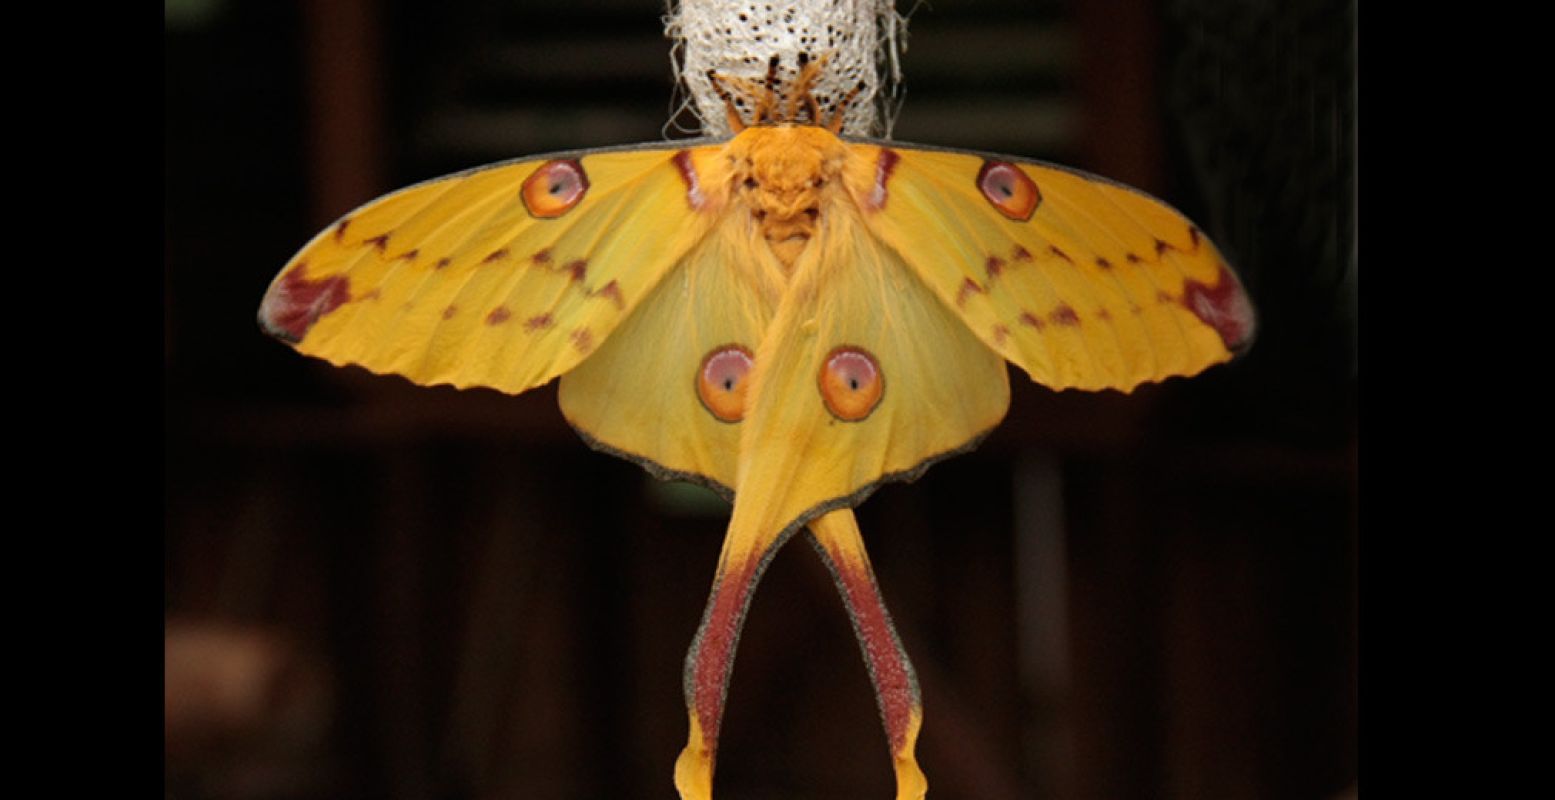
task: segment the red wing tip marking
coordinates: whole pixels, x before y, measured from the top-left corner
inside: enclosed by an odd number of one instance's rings
[[[259,319],[262,328],[272,335],[293,344],[300,342],[317,321],[351,299],[348,277],[341,275],[315,280],[305,279],[306,262],[300,262],[271,287],[260,306]]]
[[[494,326],[499,325],[507,321],[511,316],[510,310],[504,306],[498,306],[491,311],[487,316],[485,320],[486,324]]]
[[[1181,302],[1193,314],[1216,331],[1229,351],[1238,355],[1244,352],[1251,346],[1256,328],[1255,314],[1251,303],[1236,277],[1222,264],[1214,286],[1209,286],[1197,281],[1186,282]]]

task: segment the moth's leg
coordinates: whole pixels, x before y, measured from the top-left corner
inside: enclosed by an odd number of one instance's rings
[[[829,123],[826,127],[832,134],[840,134],[846,109],[865,87],[864,82],[860,80],[838,104]]]
[[[743,120],[738,113],[734,99],[725,85],[726,78],[717,74],[714,70],[709,69],[706,74],[707,79],[715,92],[725,104],[726,118],[732,132],[737,134],[743,131],[746,126]]]
[[[873,683],[895,770],[898,800],[921,800],[926,792],[926,779],[915,758],[915,743],[922,724],[921,697],[914,672],[892,624],[875,580],[853,512],[849,508],[827,513],[809,524],[812,542],[832,573],[850,617]]]
[[[772,557],[786,539],[779,531],[757,532],[731,524],[723,546],[710,595],[699,627],[686,658],[683,684],[689,719],[688,743],[676,762],[675,783],[682,800],[709,800],[720,725],[736,648],[752,594]]]
[[[825,53],[818,61],[810,62],[808,53],[802,51],[798,56],[799,75],[791,92],[788,113],[788,121],[797,121],[800,103],[804,103],[808,109],[810,122],[816,125],[822,124],[818,102],[811,91],[818,81],[824,67],[831,59],[832,53]]]
[[[761,87],[762,91],[757,101],[756,123],[791,121],[779,119],[777,97],[778,71],[780,64],[780,56],[775,54],[769,58],[767,73]]]

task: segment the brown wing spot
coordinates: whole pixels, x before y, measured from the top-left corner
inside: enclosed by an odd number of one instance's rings
[[[578,283],[582,282],[585,278],[587,270],[587,261],[583,259],[577,259],[568,263],[564,268],[570,275],[571,282]]]
[[[1112,316],[1110,312],[1107,308],[1103,307],[1103,308],[1098,309],[1095,315],[1098,319],[1105,320],[1111,320]]]
[[[989,280],[991,281],[997,278],[1003,270],[1006,264],[1005,260],[996,256],[989,256],[986,262],[986,269]]]
[[[1221,263],[1215,284],[1211,286],[1192,279],[1185,284],[1181,304],[1206,324],[1214,328],[1221,337],[1227,349],[1234,353],[1244,352],[1251,344],[1255,327],[1253,308],[1239,282],[1225,265]]]
[[[259,320],[263,328],[272,335],[291,343],[300,342],[317,321],[351,299],[348,279],[344,274],[310,281],[305,277],[307,262],[300,262],[271,287],[261,304]]]
[[[531,261],[536,265],[544,265],[549,264],[552,260],[552,255],[550,249],[546,248],[539,251],[531,256]]]
[[[1049,248],[1050,253],[1059,258],[1073,265],[1073,260],[1066,252],[1055,245],[1050,245]]]
[[[363,244],[372,245],[375,249],[381,253],[385,251],[389,238],[389,233],[384,234],[364,240]]]
[[[707,200],[700,184],[699,177],[695,170],[689,150],[679,150],[671,159],[678,170],[684,183],[685,183],[688,202],[693,209],[701,209]]]
[[[351,222],[351,218],[342,218],[337,224],[334,233],[334,238],[337,243],[343,243],[345,233]]]
[[[1190,225],[1187,230],[1194,252],[1197,252],[1201,243],[1201,233],[1196,226]]]
[[[1158,290],[1156,294],[1156,298],[1159,303],[1166,304],[1176,302],[1175,298],[1164,290]]]
[[[1019,318],[1019,322],[1040,331],[1046,326],[1046,323],[1041,319],[1028,311],[1023,311]]]
[[[410,261],[414,261],[419,255],[419,249],[412,249],[403,253],[397,257],[397,260]]]
[[[888,184],[900,159],[900,154],[888,148],[882,148],[877,161],[875,178],[874,183],[867,201],[867,206],[872,210],[878,210],[884,207],[888,199]]]
[[[442,319],[447,320],[452,319],[457,313],[457,306],[451,304],[446,307],[442,313]]]
[[[1002,324],[996,324],[992,329],[993,338],[996,346],[1001,348],[1005,346],[1010,334],[1008,327]]]
[[[360,296],[357,300],[360,301],[377,300],[381,298],[381,291],[379,288],[375,288]]]
[[[1073,308],[1066,304],[1059,304],[1049,315],[1049,320],[1055,324],[1074,327],[1080,325],[1080,319]]]
[[[434,269],[442,270],[451,264],[451,258],[447,257],[443,257],[434,264]]]
[[[1132,264],[1136,264],[1142,263],[1142,259],[1134,253],[1130,252],[1125,254],[1125,259]]]
[[[505,258],[510,254],[508,248],[501,248],[487,255],[481,262],[483,265],[493,263],[501,260]]]
[[[571,333],[570,339],[575,348],[581,353],[587,353],[591,351],[594,344],[592,334],[588,328],[578,328]]]
[[[527,319],[524,323],[524,328],[526,332],[535,332],[553,327],[554,321],[552,315],[548,313],[544,313]]]
[[[1017,261],[1029,261],[1033,260],[1032,254],[1024,247],[1017,244],[1012,253],[1012,258]]]
[[[602,297],[610,299],[618,310],[624,310],[624,299],[618,285],[617,281],[613,279],[603,287],[590,293],[590,297]]]
[[[1178,249],[1165,240],[1156,239],[1154,244],[1156,253],[1158,259],[1168,250],[1174,250]]]
[[[1108,259],[1098,256],[1095,260],[1096,265],[1103,270],[1110,270],[1113,265]]]
[[[966,300],[969,295],[976,293],[982,293],[986,290],[971,278],[966,278],[960,288],[957,295],[956,302],[957,307],[964,307]]]
[[[486,324],[495,326],[506,322],[511,316],[510,310],[504,306],[498,306],[489,313],[486,318]]]

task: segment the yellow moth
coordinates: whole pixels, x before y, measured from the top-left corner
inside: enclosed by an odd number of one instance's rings
[[[785,109],[768,86],[729,80],[753,101],[749,121],[728,104],[733,137],[559,153],[482,167],[402,189],[349,213],[306,245],[273,281],[258,313],[263,328],[306,354],[430,385],[479,386],[516,394],[558,378],[561,411],[591,446],[635,461],[657,475],[697,481],[734,499],[712,593],[683,677],[691,732],[674,777],[683,797],[707,798],[735,641],[752,591],[771,555],[794,533],[808,529],[838,581],[868,661],[896,768],[899,797],[922,797],[925,784],[912,752],[922,717],[917,685],[882,604],[851,509],[884,482],[914,478],[935,461],[972,447],[1003,418],[1009,402],[1008,361],[1047,387],[1125,390],[1227,361],[1252,343],[1255,314],[1237,278],[1208,239],[1176,211],[1137,190],[1067,168],[1020,159],[839,136],[841,111],[826,125],[808,89],[817,63],[802,71]]]

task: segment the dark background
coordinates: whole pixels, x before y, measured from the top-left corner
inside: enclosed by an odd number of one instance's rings
[[[679,671],[709,587],[728,509],[702,493],[655,482],[634,466],[588,450],[560,419],[551,386],[520,397],[424,388],[306,359],[261,334],[253,318],[268,281],[311,234],[359,203],[404,184],[516,154],[658,139],[671,110],[672,78],[657,3],[647,1],[489,2],[170,0],[166,3],[165,386],[166,785],[172,798],[672,798],[671,767],[686,735]],[[1261,313],[1260,341],[1239,363],[1124,394],[1052,393],[1018,376],[1007,422],[976,452],[938,465],[916,484],[884,488],[858,510],[883,591],[921,679],[926,717],[918,752],[935,798],[1332,798],[1354,793],[1356,762],[1355,20],[1353,3],[945,0],[912,15],[898,140],[1023,154],[1073,164],[1144,187],[1192,216],[1238,267]],[[892,772],[864,666],[827,572],[804,544],[781,552],[756,594],[733,675],[716,785],[719,798],[891,796]]]

